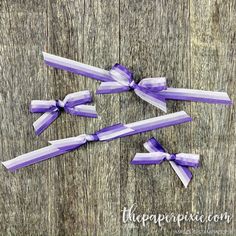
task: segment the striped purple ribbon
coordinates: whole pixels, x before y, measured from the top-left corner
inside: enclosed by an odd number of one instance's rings
[[[166,82],[166,78],[162,77],[152,78],[143,78],[137,85],[133,79],[133,73],[123,66],[119,64],[115,64],[110,71],[109,71],[92,66],[81,63],[61,57],[47,53],[43,52],[44,60],[47,65],[60,69],[61,69],[92,78],[98,80],[102,82],[100,86],[97,91],[98,94],[106,94],[123,92],[127,91],[132,90],[142,99],[159,108],[165,112],[167,112],[166,104],[166,100],[185,100],[201,102],[221,104],[226,104],[230,105],[232,102],[229,97],[227,93],[223,92],[216,92],[199,90],[187,89],[175,88],[167,87]]]
[[[57,156],[78,148],[88,142],[99,141],[108,141],[119,138],[132,135],[156,129],[161,128],[167,127],[188,122],[192,120],[190,116],[183,111],[179,112],[173,113],[162,116],[152,118],[135,122],[128,124],[119,124],[107,127],[98,131],[91,135],[82,134],[78,136],[49,142],[52,145],[27,153],[19,156],[11,160],[6,161],[1,163],[10,171],[13,171],[26,166]]]
[[[95,118],[97,117],[97,113],[95,107],[96,106],[88,105],[84,105],[91,102],[92,102],[92,97],[89,91],[87,89],[86,91],[82,91],[69,94],[65,97],[63,101],[59,100],[48,100],[50,101],[42,100],[35,100],[31,101],[30,110],[33,113],[44,113],[43,115],[36,120],[33,124],[33,126],[35,130],[36,135],[38,135],[42,133],[53,121],[57,119],[63,109],[66,113],[68,113],[74,115]]]
[[[195,154],[184,153],[172,154],[167,153],[160,143],[154,138],[150,138],[145,144],[144,142],[144,147],[150,152],[148,153],[137,153],[134,158],[131,162],[131,164],[138,165],[160,164],[164,162],[164,161],[168,161],[182,182],[185,187],[186,188],[191,180],[192,178],[192,174],[188,167],[192,167],[195,168],[199,167],[199,155]]]

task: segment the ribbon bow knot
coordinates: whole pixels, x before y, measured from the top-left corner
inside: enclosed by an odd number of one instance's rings
[[[79,147],[88,142],[92,142],[96,141],[100,142],[107,141],[137,134],[153,130],[155,129],[167,127],[191,121],[191,117],[183,111],[179,112],[173,113],[163,116],[155,117],[144,120],[134,122],[127,124],[117,124],[106,127],[90,134],[84,134],[74,137],[63,139],[58,140],[50,141],[50,145],[43,148],[26,153],[15,158],[11,160],[6,161],[2,163],[9,171],[13,171],[20,168],[51,158],[55,157],[68,152]]]
[[[138,88],[139,87],[138,84],[136,84],[134,80],[129,84],[130,89],[134,90]]]
[[[162,160],[167,161],[175,161],[176,159],[176,154],[173,154],[165,153],[165,158]]]
[[[133,73],[126,68],[126,67],[119,64],[115,64],[109,72],[111,79],[107,81],[101,83],[100,87],[97,90],[96,94],[104,94],[124,92],[126,91],[133,90],[139,97],[153,105],[158,107],[166,112],[166,104],[165,99],[162,95],[157,92],[159,92],[166,89],[166,78],[162,77],[152,78],[146,78],[142,79],[139,83],[135,83],[133,79]]]
[[[81,134],[81,135],[73,137],[62,139],[51,141],[48,142],[54,147],[60,150],[65,151],[69,151],[78,148],[83,145],[87,143],[88,142],[98,141],[99,139],[97,135],[95,134],[90,135],[86,134]]]
[[[126,68],[126,67],[119,64],[115,64],[110,71],[105,70],[100,68],[85,64],[68,59],[44,52],[43,51],[44,60],[47,65],[74,73],[92,78],[102,82],[100,86],[97,91],[98,94],[107,94],[124,92],[132,90],[142,99],[166,112],[167,112],[166,104],[166,100],[176,100],[193,101],[210,103],[231,105],[232,103],[227,93],[223,92],[216,92],[192,89],[176,88],[166,86],[166,78],[159,77],[157,78],[147,78],[143,79],[136,85],[133,81],[133,73]]]
[[[86,133],[85,136],[86,141],[91,142],[100,140],[99,139],[98,137],[97,134],[87,135]]]
[[[97,113],[95,107],[96,106],[88,105],[84,105],[93,101],[90,93],[87,89],[86,91],[82,91],[69,94],[63,99],[65,100],[52,100],[48,101],[42,100],[35,100],[31,101],[30,110],[33,113],[44,113],[43,115],[36,120],[33,124],[35,131],[38,136],[40,134],[60,115],[61,111],[65,111],[67,113],[74,115],[87,117],[96,118],[97,117]]]
[[[192,167],[195,168],[199,167],[199,155],[195,154],[188,154],[184,153],[172,154],[167,153],[163,147],[161,145],[155,138],[150,138],[145,144],[144,142],[144,147],[150,152],[148,153],[137,153],[134,158],[131,162],[131,164],[142,164],[140,165],[147,164],[160,164],[165,161],[168,161],[184,185],[186,188],[192,178],[192,174],[188,167]]]
[[[65,103],[63,101],[59,100],[55,100],[56,102],[56,106],[58,109],[59,110],[63,110],[65,106]],[[66,109],[65,110],[66,112]]]

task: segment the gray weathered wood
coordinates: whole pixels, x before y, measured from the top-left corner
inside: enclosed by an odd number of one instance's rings
[[[40,137],[36,137],[31,125],[38,116],[29,113],[28,106],[32,99],[50,99],[63,98],[67,93],[87,89],[95,91],[99,84],[94,80],[45,66],[42,59],[42,50],[48,52],[103,68],[109,69],[114,63],[118,62],[134,70],[136,82],[145,77],[167,76],[170,86],[228,92],[231,98],[235,101],[236,47],[236,4],[234,0],[224,1],[189,0],[185,1],[162,0],[150,1],[113,0],[109,1],[93,0],[49,0],[45,1],[33,0],[26,1],[0,0],[0,116],[1,124],[0,135],[1,139],[0,144],[1,161],[10,159],[21,154],[47,145],[47,141],[95,131],[110,124],[122,122],[126,123],[163,114],[160,110],[139,99],[133,92],[109,95],[94,95],[94,101],[102,119],[91,119],[62,114]],[[235,204],[236,177],[235,172],[236,135],[235,120],[235,107],[179,101],[168,101],[168,112],[184,110],[194,118],[193,122],[105,143],[91,143],[73,152],[20,170],[14,173],[8,173],[4,168],[0,168],[0,235],[177,235],[178,226],[174,224],[165,224],[161,230],[157,225],[151,223],[144,227],[140,224],[122,223],[122,209],[137,202],[137,213],[183,213],[188,212],[208,214],[227,212],[234,215],[236,209]],[[142,145],[151,136],[155,137],[171,152],[193,152],[201,154],[202,167],[193,171],[194,177],[188,188],[184,189],[180,181],[169,165],[165,163],[160,166],[131,166],[129,163],[137,152],[145,151]],[[227,235],[236,235],[235,218],[231,224],[221,223],[190,223],[186,222],[181,225],[182,235],[189,230],[201,231],[201,235],[208,235],[207,230],[227,230]]]

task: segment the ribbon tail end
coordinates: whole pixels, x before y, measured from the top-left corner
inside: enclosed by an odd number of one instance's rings
[[[130,162],[131,165],[137,165],[138,164],[135,160],[135,158],[133,158]]]
[[[137,95],[142,99],[147,102],[160,109],[166,113],[167,113],[166,99],[162,96],[158,96],[155,94],[151,92],[147,93],[144,92],[144,91],[137,89],[134,90]]]
[[[59,112],[47,112],[45,113],[34,122],[33,125],[36,135],[40,135],[43,131],[47,129],[52,122],[56,120],[59,115]]]
[[[35,124],[35,121],[33,124],[35,134],[38,136],[40,136],[40,134],[41,134],[47,129],[49,125],[46,125],[48,126],[43,125],[39,127],[38,128]]]
[[[7,161],[3,161],[5,162],[1,162],[2,164],[7,170],[12,172],[13,170],[10,169],[7,164]]]
[[[183,182],[182,182],[184,186],[184,188],[187,188],[189,183],[190,183],[191,179],[187,180],[189,181]]]
[[[176,164],[175,162],[171,161],[170,162],[170,163],[172,167],[181,181],[185,188],[187,188],[188,185],[192,178],[192,174],[190,170],[186,167],[181,166]]]
[[[42,134],[43,132],[46,128],[42,129],[37,129],[34,125],[33,123],[34,130],[36,135],[39,136],[40,136],[41,132]]]
[[[16,171],[18,168],[15,168],[11,167],[8,165],[8,161],[3,161],[5,162],[1,162],[5,169],[10,172],[12,173]]]
[[[157,108],[160,108],[163,112],[167,113],[167,108],[166,103],[164,104],[160,107]]]
[[[51,55],[49,53],[43,52],[42,51],[44,63],[47,64],[48,63],[47,59],[47,55]]]
[[[167,113],[167,109],[166,100],[160,100],[158,101],[154,102],[156,103],[148,102],[150,103],[164,112]]]

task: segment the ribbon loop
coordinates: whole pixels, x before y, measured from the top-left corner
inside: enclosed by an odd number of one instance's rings
[[[140,87],[152,92],[157,92],[167,89],[166,82],[166,78],[164,77],[159,77],[155,78],[145,78],[143,79],[138,83],[139,87]]]
[[[50,101],[44,100],[32,100],[30,106],[30,112],[35,113],[42,113],[54,110],[56,107],[56,101],[54,100],[48,100]]]
[[[140,165],[147,164],[160,164],[164,161],[168,161],[184,185],[186,188],[192,178],[192,175],[188,167],[192,167],[195,168],[199,166],[199,155],[195,154],[184,154],[186,153],[172,154],[166,153],[164,149],[161,145],[155,138],[150,138],[144,145],[144,147],[151,153],[137,153],[134,158],[131,162],[131,164],[142,164]]]
[[[126,67],[121,65],[117,63],[112,67],[112,69],[110,71],[111,78],[116,81],[123,85],[128,86],[131,82],[133,78],[133,76],[132,72],[129,71]]]
[[[38,135],[42,133],[60,114],[60,112],[64,110],[66,112],[73,115],[88,117],[95,118],[97,117],[97,113],[95,107],[90,105],[83,105],[89,103],[92,101],[92,97],[89,91],[87,89],[86,91],[82,91],[69,94],[65,97],[63,101],[61,100],[54,100],[49,101],[39,100],[35,100],[31,101],[30,111],[33,113],[37,112],[43,112],[44,114],[36,120],[33,124],[36,134]]]

